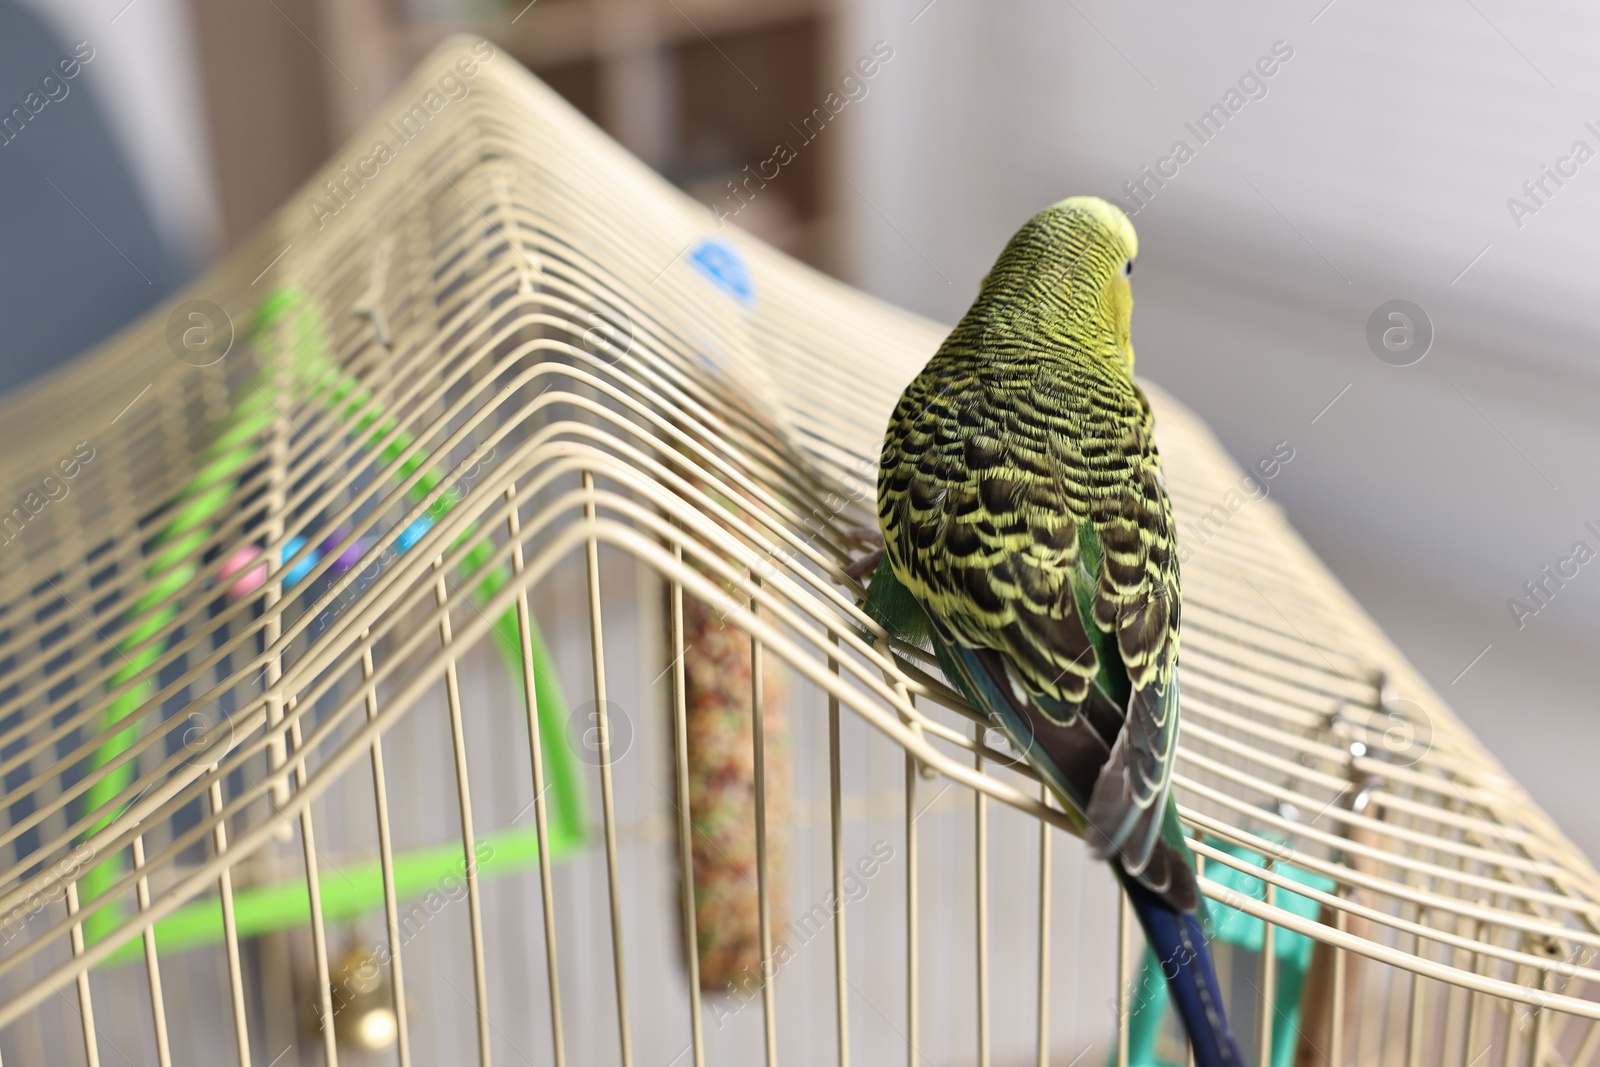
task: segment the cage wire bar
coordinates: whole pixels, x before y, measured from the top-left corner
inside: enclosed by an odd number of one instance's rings
[[[271,223],[211,274],[81,362],[7,402],[0,423],[10,503],[0,555],[0,763],[8,817],[0,836],[0,1055],[5,1063],[484,1063],[1063,1063],[1088,1054],[1131,1062],[1142,949],[1108,878],[1085,861],[1030,771],[965,707],[924,652],[885,638],[858,607],[862,588],[844,573],[870,525],[879,436],[899,391],[941,340],[940,327],[853,292],[729,228],[639,164],[535,79],[481,41],[447,42]],[[1210,899],[1258,929],[1257,950],[1223,957],[1240,1037],[1261,1063],[1575,1066],[1596,1062],[1600,877],[1398,654],[1266,500],[1246,500],[1243,475],[1194,415],[1147,383],[1185,547],[1183,728],[1174,785]],[[797,774],[812,784],[791,818],[804,846],[789,896],[822,900],[796,924],[775,913],[766,805],[755,811],[762,965],[753,1000],[699,988],[685,732],[685,601],[692,597],[750,642],[757,801],[766,779],[762,670],[780,661],[796,679]],[[393,1029],[381,1054],[347,1042],[337,1013],[374,985]],[[1304,993],[1280,1000],[1291,938],[1311,944]],[[582,780],[559,787],[572,753]],[[869,834],[881,864],[856,859]]]

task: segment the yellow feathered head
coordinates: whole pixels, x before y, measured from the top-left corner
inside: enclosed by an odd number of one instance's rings
[[[1134,357],[1131,339],[1132,298],[1130,276],[1139,247],[1132,223],[1118,207],[1095,196],[1066,198],[1042,210],[1018,230],[985,280],[979,302],[990,301],[993,322],[1004,321],[1009,329],[1033,331],[1078,348],[1117,359],[1131,375]]]

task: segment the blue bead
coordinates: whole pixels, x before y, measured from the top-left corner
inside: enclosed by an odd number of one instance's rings
[[[304,577],[318,562],[320,555],[319,551],[313,550],[282,576],[283,587],[287,589]],[[306,545],[305,536],[296,535],[283,545],[280,561],[285,564]]]
[[[753,300],[755,291],[749,272],[741,256],[730,244],[713,238],[707,238],[695,247],[688,258],[694,267],[715,285],[747,304]]]
[[[432,518],[424,515],[408,526],[396,539],[395,546],[397,552],[403,553],[413,546],[426,534],[433,524]]]

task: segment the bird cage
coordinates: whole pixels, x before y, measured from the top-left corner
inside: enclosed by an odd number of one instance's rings
[[[740,234],[664,183],[486,41],[445,44],[279,215],[209,275],[81,362],[8,400],[0,421],[6,483],[0,542],[0,767],[4,774],[0,1063],[23,1064],[554,1063],[558,1065],[1184,1063],[1159,979],[1107,869],[1090,861],[1025,764],[969,710],[922,651],[887,638],[861,610],[862,588],[844,569],[866,550],[880,437],[899,392],[941,341],[940,327],[867,298]],[[1183,721],[1174,789],[1203,874],[1234,1025],[1255,1064],[1557,1066],[1594,1062],[1600,877],[1404,661],[1192,413],[1147,383],[1180,530],[1184,574]]]

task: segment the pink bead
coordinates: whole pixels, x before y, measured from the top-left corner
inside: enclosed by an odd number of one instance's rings
[[[242,599],[259,590],[265,584],[268,574],[268,566],[263,563],[245,573],[226,589],[226,596],[231,600]],[[226,579],[236,574],[261,555],[261,549],[255,545],[245,545],[236,550],[225,562],[218,572],[219,579]]]
[[[260,554],[260,548],[252,544],[240,546],[224,563],[218,573],[218,578],[228,578],[241,570],[252,560]]]

